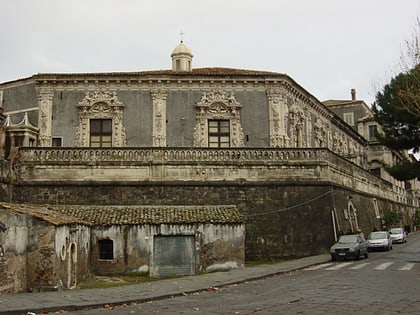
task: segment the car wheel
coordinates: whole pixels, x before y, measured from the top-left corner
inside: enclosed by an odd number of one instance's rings
[[[332,254],[331,257],[332,262],[333,261],[336,261],[336,256],[335,258]]]

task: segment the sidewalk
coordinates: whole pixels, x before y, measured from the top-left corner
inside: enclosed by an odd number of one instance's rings
[[[318,255],[284,262],[276,264],[241,268],[225,272],[218,272],[195,276],[190,276],[147,283],[102,289],[69,290],[58,292],[26,293],[12,294],[0,294],[0,314],[15,315],[21,315],[30,312],[39,314],[43,311],[53,312],[61,310],[79,310],[89,308],[100,308],[106,305],[120,305],[125,303],[138,302],[138,303],[162,299],[166,298],[204,290],[214,287],[221,287],[242,282],[255,280],[304,268],[313,265],[323,263],[330,260],[330,255]]]

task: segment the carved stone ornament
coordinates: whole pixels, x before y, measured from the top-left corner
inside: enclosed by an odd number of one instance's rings
[[[289,144],[289,138],[287,134],[286,124],[288,112],[288,107],[284,96],[281,90],[275,89],[268,89],[266,92],[269,104],[270,143],[270,147],[287,147]]]
[[[166,103],[168,91],[157,89],[151,91],[151,94],[153,102],[153,146],[158,147],[166,147]]]
[[[115,92],[105,91],[101,89],[93,92],[87,92],[85,97],[77,106],[79,110],[79,125],[76,131],[75,145],[79,147],[89,147],[90,129],[90,119],[112,119],[112,147],[122,147],[126,145],[126,138],[125,129],[123,125],[123,116],[124,104],[118,100],[117,93]]]
[[[52,119],[52,108],[53,90],[49,88],[40,88],[38,92],[39,112],[38,127],[39,125],[39,145],[42,147],[46,147],[51,146],[51,141]]]
[[[230,120],[230,147],[244,147],[244,136],[240,121],[240,111],[242,106],[236,100],[233,94],[228,95],[227,93],[221,90],[214,90],[207,93],[203,93],[200,101],[195,106],[197,110],[196,115],[196,125],[194,129],[194,141],[193,143],[195,147],[208,147],[208,120]]]

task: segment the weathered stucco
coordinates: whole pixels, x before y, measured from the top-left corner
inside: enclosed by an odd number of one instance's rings
[[[51,206],[33,206],[2,204],[0,208],[1,229],[0,234],[0,263],[1,268],[0,293],[15,292],[55,290],[72,288],[91,275],[117,275],[136,272],[154,274],[154,248],[153,244],[155,237],[188,235],[195,239],[193,251],[196,252],[195,271],[206,270],[209,265],[221,264],[225,267],[236,268],[244,265],[244,224],[199,223],[157,224],[133,224],[89,225],[77,223],[78,217],[64,217]],[[100,259],[98,240],[113,240],[112,259]],[[118,216],[118,206],[113,213]],[[75,210],[84,206],[73,206]],[[114,218],[107,213],[105,216]]]

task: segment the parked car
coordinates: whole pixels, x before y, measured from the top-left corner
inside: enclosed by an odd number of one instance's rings
[[[334,261],[338,259],[359,259],[363,254],[365,258],[368,258],[368,247],[367,242],[363,236],[355,234],[350,235],[341,235],[336,243],[330,248],[330,252],[331,258]]]
[[[393,228],[389,229],[389,232],[393,243],[403,243],[407,242],[407,234],[404,228]]]
[[[386,250],[388,251],[393,248],[392,247],[392,240],[390,235],[389,232],[385,231],[376,231],[370,233],[367,239],[368,246],[368,250],[370,251],[378,249]]]

